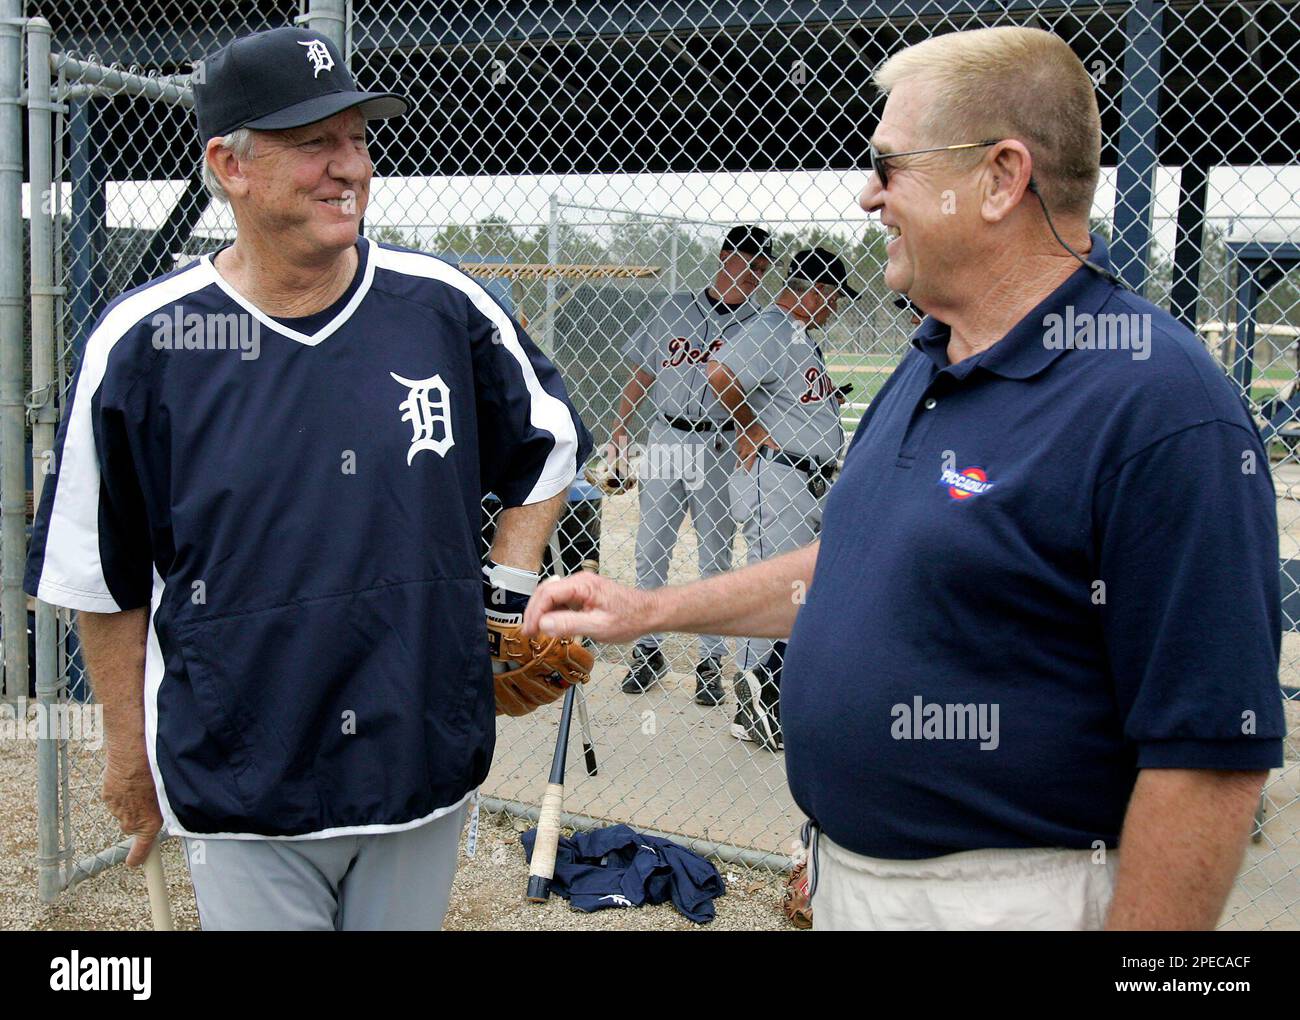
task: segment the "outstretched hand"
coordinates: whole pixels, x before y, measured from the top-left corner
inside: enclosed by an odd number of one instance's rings
[[[563,578],[552,578],[539,585],[530,600],[524,615],[522,629],[526,636],[541,635],[585,636],[604,643],[626,643],[652,631],[651,610],[654,604],[654,594],[618,584],[593,572],[583,571]]]

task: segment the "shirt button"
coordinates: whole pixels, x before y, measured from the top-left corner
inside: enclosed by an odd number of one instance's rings
[[[937,406],[937,400],[932,397],[927,399],[926,399],[923,405],[924,409],[931,410]]]

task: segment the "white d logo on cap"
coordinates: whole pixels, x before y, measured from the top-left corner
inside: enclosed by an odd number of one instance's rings
[[[317,77],[322,70],[327,71],[335,67],[334,62],[324,42],[320,40],[312,40],[310,41],[299,41],[299,45],[307,47],[306,55],[313,67],[314,71],[313,78]]]

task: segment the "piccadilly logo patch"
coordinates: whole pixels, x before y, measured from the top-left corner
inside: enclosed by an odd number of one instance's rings
[[[941,473],[939,484],[947,487],[949,496],[954,500],[966,500],[984,494],[995,486],[995,482],[989,481],[987,472],[982,467],[972,466],[958,471],[952,468],[944,468]]]

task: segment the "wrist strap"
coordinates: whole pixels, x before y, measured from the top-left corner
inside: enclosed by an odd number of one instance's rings
[[[493,587],[517,594],[529,596],[534,592],[540,580],[540,574],[518,568],[497,564],[491,560],[482,568],[485,581]]]

